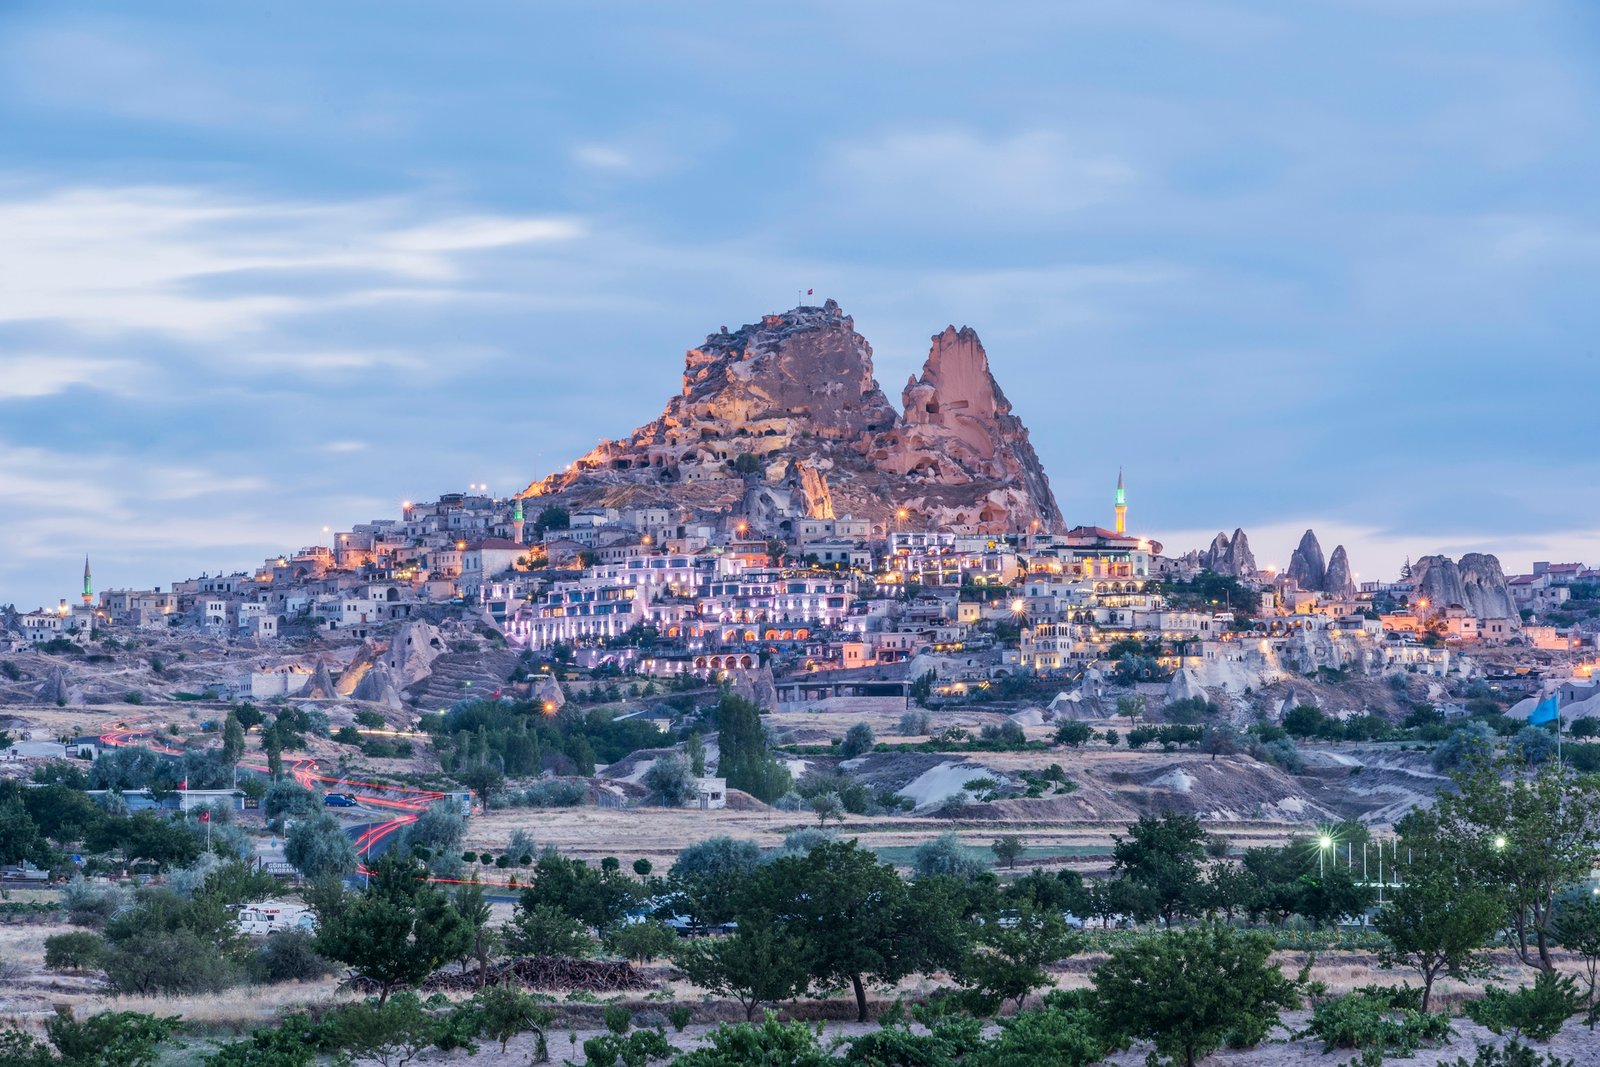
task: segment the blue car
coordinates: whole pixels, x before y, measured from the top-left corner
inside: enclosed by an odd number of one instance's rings
[[[324,803],[325,807],[353,807],[357,805],[357,799],[349,794],[339,793],[329,793],[324,796]]]

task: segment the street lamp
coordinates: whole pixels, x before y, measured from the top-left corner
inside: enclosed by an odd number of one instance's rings
[[[1507,846],[1507,838],[1503,835],[1496,835],[1493,840],[1493,846],[1496,851],[1503,851]]]
[[[1334,841],[1330,834],[1324,833],[1318,837],[1319,857],[1319,878],[1323,876],[1325,871],[1325,861],[1328,851],[1334,846]]]

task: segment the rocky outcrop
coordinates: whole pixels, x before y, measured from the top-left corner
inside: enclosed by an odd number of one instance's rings
[[[1357,588],[1344,545],[1338,545],[1329,559],[1324,578],[1323,590],[1332,596],[1340,598],[1353,598],[1357,592]]]
[[[1520,617],[1497,556],[1469,552],[1457,562],[1443,555],[1424,556],[1412,565],[1411,580],[1415,589],[1411,602],[1416,606],[1426,599],[1426,613],[1433,616],[1453,606],[1461,606],[1479,619],[1500,618],[1509,620],[1513,629],[1520,629]]]
[[[336,697],[338,693],[326,660],[319,658],[308,686],[299,695],[306,698],[322,699]]]
[[[1231,539],[1220,531],[1208,548],[1199,554],[1199,564],[1217,574],[1242,579],[1250,579],[1256,577],[1258,569],[1245,532],[1241,529],[1236,529]]]
[[[407,622],[399,628],[380,662],[391,670],[401,690],[410,687],[431,673],[433,660],[448,651],[444,637],[435,626],[424,622]]]
[[[1287,573],[1288,577],[1294,580],[1300,589],[1309,592],[1323,590],[1325,585],[1326,567],[1322,550],[1314,532],[1308,529],[1292,554]]]
[[[41,704],[63,705],[74,702],[74,695],[68,683],[66,668],[58,666],[53,669],[38,690],[38,699]]]
[[[355,699],[383,704],[398,711],[402,706],[401,693],[393,672],[386,664],[379,662],[372,666],[364,673],[351,694]]]
[[[987,354],[973,329],[951,327],[935,336],[921,376],[910,380],[902,394],[905,414],[898,413],[874,380],[871,347],[832,299],[820,307],[802,306],[729,332],[725,328],[686,354],[682,392],[670,400],[661,416],[619,441],[606,441],[565,470],[530,485],[523,495],[555,498],[569,504],[616,506],[668,505],[706,517],[739,511],[762,533],[776,532],[786,519],[850,514],[887,525],[902,508],[918,523],[991,534],[1028,528],[1061,529],[1059,511],[1028,435],[990,371]]]
[[[543,675],[530,682],[530,699],[542,709],[552,713],[565,705],[566,699],[561,686],[553,675]]]

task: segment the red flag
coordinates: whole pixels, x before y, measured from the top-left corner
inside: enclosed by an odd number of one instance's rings
[[[807,289],[806,294],[808,296],[814,295],[814,289]]]
[[[202,823],[209,823],[211,816],[210,810],[202,810],[199,816],[199,821]]]

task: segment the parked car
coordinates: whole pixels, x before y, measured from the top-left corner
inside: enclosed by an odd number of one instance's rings
[[[341,793],[329,793],[324,796],[324,806],[329,807],[353,807],[357,805],[357,801],[355,797],[349,794]]]

